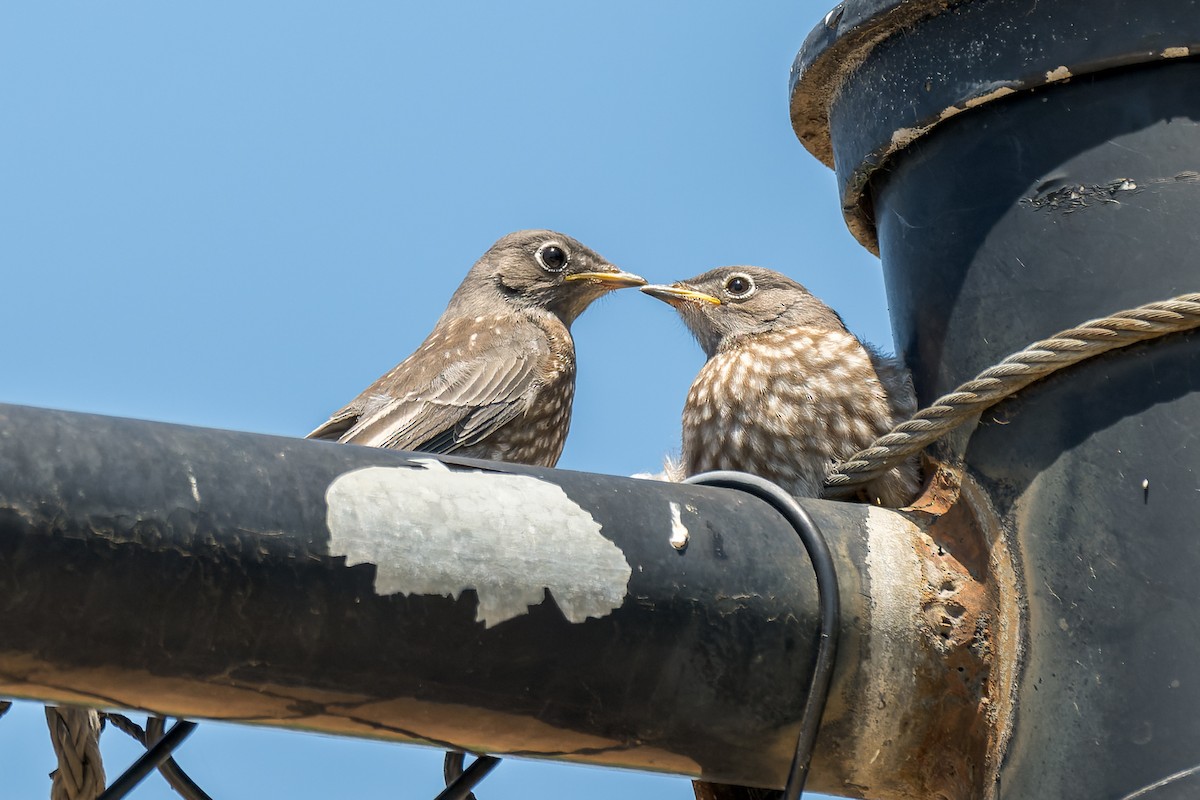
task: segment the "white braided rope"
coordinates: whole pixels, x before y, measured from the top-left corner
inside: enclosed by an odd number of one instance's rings
[[[105,776],[99,747],[100,721],[98,712],[92,709],[67,706],[46,706],[45,711],[51,739],[59,767],[52,773],[51,800],[93,800],[101,794],[105,787]]]
[[[1200,293],[1189,293],[1167,300],[1151,303],[1088,322],[1032,344],[1008,357],[942,397],[841,463],[835,464],[826,477],[825,485],[836,492],[869,483],[951,431],[965,420],[1046,376],[1099,354],[1135,343],[1200,327]]]

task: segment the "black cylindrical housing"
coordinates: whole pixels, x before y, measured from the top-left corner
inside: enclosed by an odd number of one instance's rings
[[[924,403],[1031,342],[1094,317],[1200,288],[1200,60],[1200,3],[1189,1],[978,0],[952,3],[849,2],[810,38],[794,73],[793,120],[807,147],[836,166],[848,220],[858,237],[882,256],[898,347],[912,368]],[[1200,339],[1184,333],[1105,355],[1037,384],[986,413],[967,450],[968,470],[1006,524],[1023,576],[1023,653],[1012,720],[996,719],[996,735],[1007,742],[1002,762],[978,795],[1006,798],[1191,797],[1200,792],[1200,615]]]

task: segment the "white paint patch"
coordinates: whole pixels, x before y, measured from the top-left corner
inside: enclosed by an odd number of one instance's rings
[[[347,564],[376,564],[375,591],[379,594],[459,596],[464,589],[475,589],[480,600],[475,619],[490,627],[523,614],[542,602],[547,588],[567,620],[574,623],[605,616],[622,605],[632,571],[621,550],[600,534],[600,524],[556,485],[529,476],[453,471],[434,459],[416,459],[423,469],[369,467],[342,474],[326,490],[327,524],[331,534],[330,554],[347,558]]]
[[[683,523],[681,517],[681,507],[679,503],[670,501],[669,505],[671,514],[671,535],[669,541],[672,547],[677,550],[683,550],[687,545],[690,538],[690,534],[687,528]]]

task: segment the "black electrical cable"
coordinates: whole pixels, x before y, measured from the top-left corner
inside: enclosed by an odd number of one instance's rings
[[[444,768],[447,784],[446,788],[434,800],[464,800],[471,796],[471,790],[499,764],[501,759],[491,756],[478,756],[470,766],[463,770],[463,753],[452,751],[446,754]]]
[[[802,713],[799,737],[783,795],[784,800],[797,800],[803,792],[815,742],[831,684],[840,627],[840,599],[834,562],[827,541],[815,523],[794,498],[774,483],[754,475],[733,471],[711,471],[688,478],[684,483],[734,489],[749,493],[772,505],[795,529],[812,562],[816,578],[820,616],[819,638],[811,682]]]
[[[443,770],[444,784],[448,787],[452,786],[462,775],[464,771],[465,759],[465,753],[462,751],[448,751],[444,753]],[[464,798],[464,800],[476,800],[475,794],[469,793]]]
[[[170,786],[186,800],[211,800],[210,796],[202,790],[178,764],[173,757],[168,757],[158,767],[159,771]],[[165,726],[166,718],[155,716],[147,719],[146,734],[148,745],[152,745],[162,738]]]
[[[164,736],[156,742],[107,788],[96,800],[119,800],[125,796],[152,771],[169,758],[174,749],[195,730],[198,724],[179,719]]]
[[[163,737],[165,718],[154,716],[148,718],[145,730],[123,715],[112,712],[106,712],[101,715],[102,723],[109,724],[132,738],[147,749]],[[172,758],[167,758],[158,768],[160,773],[172,788],[186,800],[213,800],[210,796],[202,790]]]

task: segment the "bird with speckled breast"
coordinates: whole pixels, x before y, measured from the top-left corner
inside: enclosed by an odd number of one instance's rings
[[[675,284],[643,286],[642,291],[673,306],[708,357],[691,387],[683,409],[682,469],[688,476],[720,468],[750,472],[773,481],[797,497],[821,497],[825,476],[831,465],[855,453],[917,411],[910,375],[894,358],[885,357],[850,334],[838,314],[789,277],[770,270],[747,266],[721,267]],[[918,466],[913,458],[866,486],[864,499],[891,508],[911,503],[919,488]]]
[[[681,478],[713,470],[736,470],[760,475],[799,497],[822,497],[825,477],[830,465],[853,454],[915,412],[916,402],[909,375],[894,359],[885,357],[850,334],[839,316],[800,284],[777,272],[753,266],[721,267],[675,284],[643,286],[642,291],[673,306],[708,357],[688,392],[683,413],[682,463],[667,473],[683,471]],[[895,508],[911,502],[920,487],[916,460],[910,460],[866,486],[864,500]],[[782,793],[769,789],[694,781],[695,800],[777,800]]]
[[[433,329],[417,350],[371,385],[307,437],[377,447],[479,458],[553,467],[562,453],[570,422],[576,370],[575,349],[569,326],[591,303],[613,289],[644,285],[646,280],[617,268],[572,237],[547,230],[524,230],[502,237],[473,265]]]

